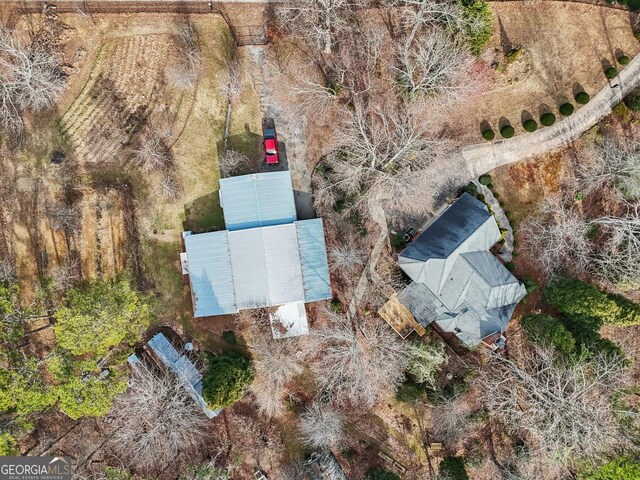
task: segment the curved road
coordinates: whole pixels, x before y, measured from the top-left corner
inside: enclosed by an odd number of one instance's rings
[[[575,114],[558,121],[551,127],[541,127],[533,133],[524,133],[507,140],[500,140],[463,147],[457,151],[458,155],[456,160],[465,171],[469,173],[469,180],[504,165],[536,156],[567,146],[611,113],[612,109],[629,93],[640,85],[640,54],[622,69],[617,77],[609,82],[602,90],[592,97],[589,103],[576,109]],[[599,72],[593,72],[597,74],[605,75]]]

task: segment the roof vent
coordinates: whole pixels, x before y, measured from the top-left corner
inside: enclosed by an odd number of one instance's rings
[[[193,344],[190,342],[189,342],[184,345],[184,349],[187,351],[192,351],[193,349]]]

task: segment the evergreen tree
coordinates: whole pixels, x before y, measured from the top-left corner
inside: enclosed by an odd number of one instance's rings
[[[210,408],[214,409],[223,408],[231,405],[240,399],[243,395],[247,386],[253,381],[255,375],[255,371],[252,365],[244,357],[237,353],[233,352],[226,352],[221,355],[209,357],[209,361],[208,370],[204,376],[203,381],[203,396]]]

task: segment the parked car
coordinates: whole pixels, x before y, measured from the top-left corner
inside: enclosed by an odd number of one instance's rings
[[[277,136],[275,128],[264,128],[263,130],[265,158],[266,163],[270,165],[274,165],[279,163],[278,149],[278,145]]]

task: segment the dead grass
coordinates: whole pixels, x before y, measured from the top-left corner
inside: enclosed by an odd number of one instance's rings
[[[640,51],[640,47],[633,35],[628,12],[574,2],[537,2],[526,5],[521,2],[490,2],[494,17],[494,37],[482,56],[483,61],[499,70],[494,73],[494,83],[486,93],[451,109],[446,119],[446,132],[452,136],[463,135],[462,142],[481,143],[480,124],[484,119],[497,132],[500,119],[508,120],[518,133],[524,132],[520,121],[530,115],[537,120],[541,112],[551,110],[558,116],[558,106],[567,101],[574,103],[573,95],[575,89],[583,89],[593,95],[607,84],[603,71],[603,65],[608,63],[617,66],[616,58],[623,53],[631,58]],[[506,85],[503,78],[507,73],[498,73],[507,63],[505,55],[514,48],[523,48],[518,63],[525,62],[528,73],[518,75],[519,81]]]

